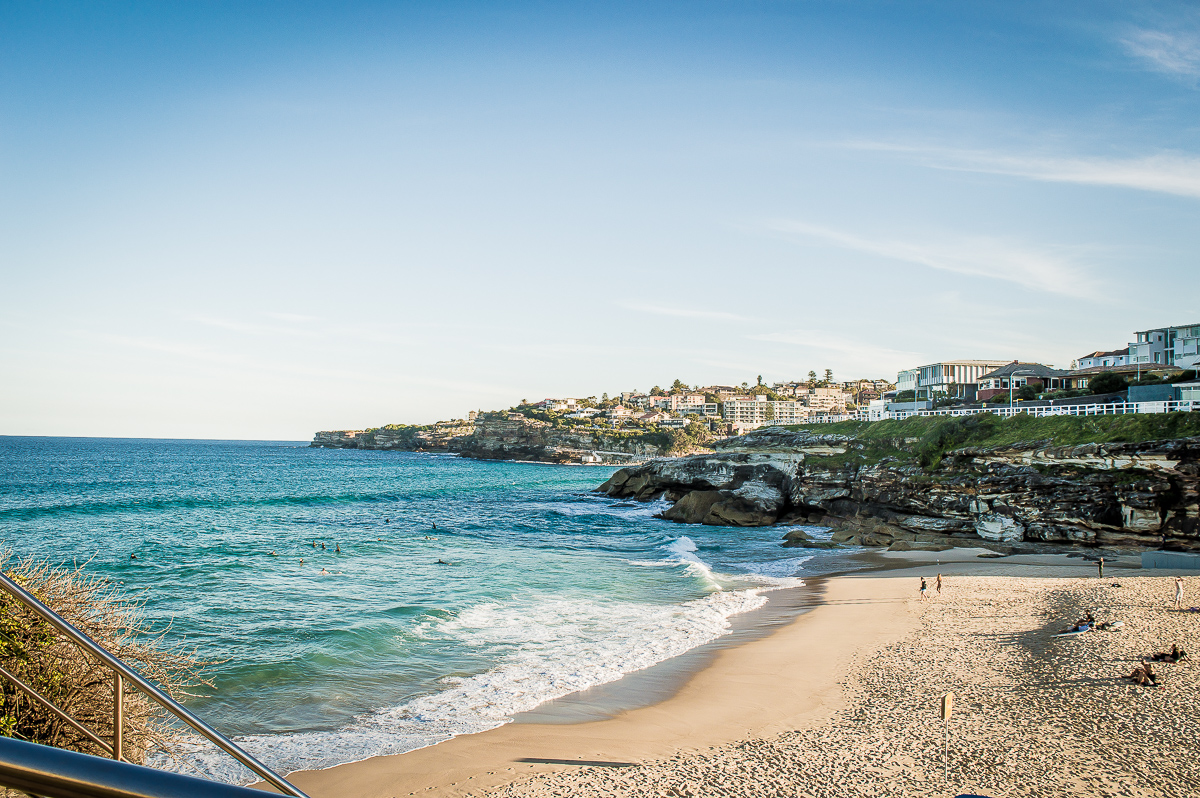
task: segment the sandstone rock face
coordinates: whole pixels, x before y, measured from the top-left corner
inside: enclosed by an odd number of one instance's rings
[[[315,434],[311,447],[458,453],[464,457],[492,460],[519,460],[569,464],[602,464],[617,465],[642,462],[666,454],[661,448],[638,437],[616,433],[586,433],[556,427],[546,422],[515,414],[506,418],[488,418],[471,425],[445,426],[419,430],[382,428],[364,431],[323,431]]]
[[[887,546],[899,540],[930,545],[980,545],[1001,550],[1047,544],[1075,544],[1099,547],[1145,547],[1200,551],[1200,438],[1147,442],[1054,447],[1043,442],[995,449],[963,449],[952,452],[931,472],[912,462],[888,458],[874,464],[848,462],[842,455],[856,447],[851,437],[766,429],[734,440],[714,453],[656,461],[618,471],[598,489],[610,495],[645,500],[665,496],[677,502],[663,517],[680,522],[748,526],[800,521],[834,527],[834,543]],[[806,539],[795,537],[787,545],[805,545]]]

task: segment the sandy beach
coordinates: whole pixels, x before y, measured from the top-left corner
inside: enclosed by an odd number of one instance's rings
[[[512,724],[409,753],[296,774],[293,781],[316,798],[323,796],[481,795],[520,796],[679,796],[990,795],[1190,795],[1200,791],[1200,719],[1195,662],[1156,665],[1161,687],[1136,687],[1122,679],[1143,657],[1177,644],[1200,652],[1200,614],[1171,612],[1173,573],[1111,566],[1101,580],[1093,563],[1062,556],[979,559],[975,549],[886,556],[896,568],[828,579],[820,606],[769,636],[724,651],[666,700],[604,720],[574,724]],[[1089,611],[1100,621],[1123,620],[1121,630],[1060,638],[1053,636]],[[939,697],[949,690],[957,694],[956,711],[947,729],[938,718]],[[1188,602],[1200,604],[1200,576],[1185,577]],[[930,577],[930,599],[922,600],[917,591],[920,576]],[[932,576],[944,574],[944,590],[935,592]]]

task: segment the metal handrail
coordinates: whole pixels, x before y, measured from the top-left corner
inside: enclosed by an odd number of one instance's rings
[[[192,713],[160,689],[64,619],[5,574],[0,571],[0,586],[66,636],[93,655],[115,672],[117,695],[120,696],[120,679],[126,679],[176,717],[266,781],[286,794],[299,798],[309,798],[304,793]],[[120,731],[115,728],[113,749],[119,754]],[[120,713],[120,702],[116,701],[115,708]]]
[[[263,791],[217,782],[10,738],[0,737],[0,783],[11,789],[46,798],[261,798]]]

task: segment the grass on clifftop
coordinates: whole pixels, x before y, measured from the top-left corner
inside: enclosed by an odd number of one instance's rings
[[[823,434],[837,434],[853,437],[865,446],[854,459],[861,461],[877,461],[885,456],[915,457],[925,467],[935,466],[947,452],[968,446],[985,448],[1044,441],[1057,447],[1094,443],[1137,442],[1200,436],[1200,413],[1175,412],[1164,414],[1131,414],[1121,415],[1036,417],[1022,413],[1006,419],[989,412],[967,416],[918,416],[898,421],[888,420],[871,422],[849,421],[830,424],[792,425],[786,429]]]

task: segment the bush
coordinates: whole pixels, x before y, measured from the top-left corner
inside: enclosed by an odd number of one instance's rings
[[[12,565],[6,553],[0,559],[5,573],[74,626],[178,700],[191,694],[186,690],[207,683],[197,672],[202,663],[190,652],[162,647],[162,632],[151,631],[140,618],[140,604],[118,594],[105,580],[28,559]],[[0,664],[102,739],[112,740],[113,673],[6,592],[0,592]],[[103,750],[22,693],[7,679],[1,678],[0,735],[107,757]],[[141,763],[150,749],[173,751],[181,738],[175,726],[153,701],[126,683],[124,697],[123,754],[132,762]]]
[[[1037,383],[1035,388],[1035,384],[1027,384],[1018,389],[1015,395],[1016,399],[1023,400],[1032,400],[1037,399],[1041,383]]]
[[[993,396],[986,401],[991,404],[1009,404],[1009,394],[1005,391],[1004,393],[1000,393]]]
[[[904,391],[901,391],[896,394],[894,401],[899,403],[915,401],[915,391],[911,390]]]
[[[1118,392],[1126,389],[1127,385],[1126,380],[1122,377],[1112,372],[1101,372],[1089,380],[1088,387],[1089,391],[1094,394],[1102,394]]]

